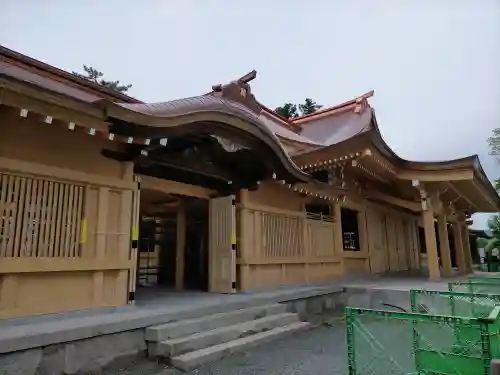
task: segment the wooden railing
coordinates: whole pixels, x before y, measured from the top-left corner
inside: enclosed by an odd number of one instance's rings
[[[342,249],[337,245],[338,239],[335,232],[337,224],[332,217],[308,215],[304,212],[277,211],[245,207],[240,210],[240,235],[238,247],[238,261],[240,273],[240,282],[243,289],[249,290],[281,285],[300,284],[310,282],[322,282],[334,279],[342,274]]]
[[[265,260],[294,259],[298,260],[305,259],[336,257],[339,253],[335,247],[334,218],[330,216],[300,213],[291,214],[276,213],[260,210],[242,208],[239,217],[243,218],[242,224],[246,227],[240,229],[245,233],[243,241],[245,241],[243,258]]]
[[[262,255],[267,258],[292,257],[300,257],[304,255],[302,223],[300,217],[287,216],[276,214],[262,212],[260,216],[262,232]]]
[[[0,258],[39,257],[80,257],[79,245],[83,210],[84,186],[75,184],[53,181],[31,177],[25,177],[13,174],[0,173]]]

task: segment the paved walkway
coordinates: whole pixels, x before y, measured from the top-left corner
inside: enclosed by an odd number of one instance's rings
[[[290,338],[266,344],[242,353],[237,353],[213,364],[185,373],[169,368],[164,365],[152,362],[146,359],[138,361],[132,367],[108,369],[101,375],[179,375],[183,374],[190,375],[305,375],[345,375],[347,359],[345,344],[345,326],[341,321],[331,326],[322,325],[310,331],[300,333]]]

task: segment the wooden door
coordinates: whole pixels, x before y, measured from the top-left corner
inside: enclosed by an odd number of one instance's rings
[[[396,223],[397,233],[396,231],[397,239],[398,266],[398,271],[406,271],[409,269],[408,264],[408,253],[407,240],[406,233],[407,235],[406,226],[406,222],[401,217],[396,217]]]
[[[397,229],[396,222],[392,216],[388,215],[386,217],[386,230],[387,244],[387,248],[389,263],[389,270],[393,272],[399,270],[399,260],[397,248],[398,244],[397,243]]]
[[[373,210],[367,210],[368,234],[368,239],[370,251],[370,267],[371,273],[379,274],[388,271],[388,263],[386,247],[386,237],[385,220],[383,215]]]
[[[234,293],[236,290],[236,223],[235,196],[229,196],[211,199],[210,203],[209,228],[209,268],[209,290],[212,292],[227,293]]]

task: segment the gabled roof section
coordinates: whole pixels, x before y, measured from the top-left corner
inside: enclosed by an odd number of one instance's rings
[[[267,111],[263,110],[262,111],[259,116],[259,119],[272,131],[279,137],[308,146],[311,149],[321,147],[323,147],[323,144],[315,141],[293,131],[281,123],[281,120],[277,118]]]
[[[282,126],[291,130],[297,133],[299,133],[302,129],[302,128],[289,119],[285,118],[275,111],[261,104],[263,112],[264,112]]]
[[[374,95],[374,91],[372,90],[358,97],[334,106],[322,109],[315,112],[311,114],[298,117],[294,118],[292,121],[295,125],[299,125],[301,127],[306,124],[310,124],[315,121],[324,117],[328,117],[332,115],[336,115],[346,111],[346,112],[353,111],[356,113],[368,105],[367,99]]]
[[[140,103],[140,101],[134,98],[107,88],[50,65],[47,64],[0,45],[0,75],[8,76],[61,94],[66,95],[75,99],[87,102],[93,102],[102,99],[106,99],[128,103]]]

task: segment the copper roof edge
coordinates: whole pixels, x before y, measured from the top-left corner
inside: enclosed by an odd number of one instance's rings
[[[275,111],[266,106],[259,102],[262,107],[263,111],[271,116],[277,118],[275,119],[279,120],[279,125],[287,129],[295,132],[298,134],[302,129],[300,125],[294,123],[288,119],[282,116]]]
[[[72,83],[82,87],[88,88],[109,96],[129,103],[142,103],[140,100],[119,92],[112,90],[93,82],[84,79],[64,70],[13,50],[1,45],[0,46],[0,57],[6,57],[12,60],[11,63],[19,63],[54,75],[69,82],[62,82],[65,83]]]
[[[344,108],[348,109],[350,106],[358,104],[363,101],[365,101],[369,98],[374,96],[374,90],[372,90],[355,98],[339,104],[323,109],[321,109],[311,114],[306,115],[297,117],[292,120],[292,124],[293,123],[300,126],[302,122],[306,122],[311,121],[317,117],[321,116],[322,117],[329,115],[331,111],[336,113],[331,113],[332,115],[337,113],[336,111]]]
[[[475,169],[479,160],[478,155],[473,155],[460,158],[437,161],[414,161],[405,159],[399,156],[385,141],[380,131],[374,110],[372,108],[372,123],[374,132],[371,133],[372,139],[379,150],[382,154],[399,163],[401,167],[408,168],[415,167],[412,169],[417,169],[420,167],[428,167],[442,170],[445,169],[450,169],[464,167],[472,167]]]

